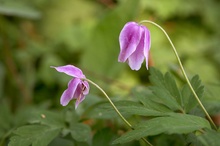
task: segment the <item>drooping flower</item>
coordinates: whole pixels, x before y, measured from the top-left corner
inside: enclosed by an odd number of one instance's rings
[[[80,102],[81,103],[85,98],[85,97],[89,92],[89,85],[87,81],[81,80],[84,78],[86,78],[82,71],[78,68],[72,65],[65,65],[67,66],[62,66],[56,67],[52,66],[50,67],[55,68],[58,72],[62,72],[68,75],[74,77],[69,81],[68,86],[68,88],[64,91],[60,99],[60,101],[61,105],[66,106],[72,99],[76,99],[75,108],[77,108]]]
[[[127,22],[121,31],[119,37],[120,49],[120,53],[118,59],[119,62],[127,62],[132,70],[139,70],[141,67],[142,62],[143,64],[144,58],[146,61],[146,67],[148,70],[148,59],[151,42],[150,37],[150,33],[148,29],[145,26],[137,24],[136,22]]]

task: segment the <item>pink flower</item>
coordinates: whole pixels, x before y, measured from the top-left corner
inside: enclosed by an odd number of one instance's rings
[[[81,103],[85,98],[85,97],[89,92],[89,85],[87,81],[84,81],[81,79],[86,78],[82,71],[78,68],[72,65],[67,65],[65,66],[61,66],[57,67],[51,66],[51,67],[56,69],[58,72],[62,72],[70,76],[75,77],[71,79],[68,84],[68,88],[64,91],[60,99],[60,101],[61,105],[66,106],[72,99],[76,99],[75,108],[77,108],[80,102]]]
[[[120,53],[118,59],[119,62],[127,62],[132,70],[139,70],[145,58],[146,62],[146,67],[148,70],[148,59],[151,42],[150,37],[150,33],[148,29],[145,26],[137,24],[136,22],[130,22],[126,23],[121,32],[119,37],[120,49]]]

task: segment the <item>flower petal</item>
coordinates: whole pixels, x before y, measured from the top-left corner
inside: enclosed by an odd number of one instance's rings
[[[133,22],[128,22],[123,28],[121,32],[119,37],[120,49],[120,53],[118,59],[119,62],[125,62],[131,54],[135,51],[137,46],[139,43],[141,36],[140,30],[140,26],[137,23]]]
[[[81,79],[77,86],[75,92],[73,96],[73,99],[76,99],[80,97],[82,93],[82,82]]]
[[[73,99],[75,93],[78,86],[81,82],[81,80],[77,78],[74,78],[70,80],[68,84],[68,87],[63,93],[60,100],[61,105],[65,106],[69,103],[71,99]]]
[[[128,63],[129,65],[132,70],[139,70],[141,67],[142,62],[143,64],[144,59],[144,55],[145,39],[145,33],[143,28],[141,28],[141,33],[142,33],[140,41],[134,53],[132,53],[130,57],[128,59]]]
[[[85,99],[85,97],[89,92],[89,85],[87,81],[84,81],[82,82],[81,83],[77,88],[75,95],[74,93],[74,98],[77,98],[75,105],[75,110],[81,102]]]
[[[151,41],[150,32],[145,26],[141,26],[144,30],[144,54],[146,62],[146,67],[148,70],[148,63],[149,53],[151,45]]]
[[[83,81],[82,83],[83,87],[82,86],[83,90],[83,95],[87,95],[89,92],[90,86],[89,88],[89,83],[87,81]]]
[[[75,105],[75,110],[81,102],[85,99],[85,95],[81,94],[77,99]]]
[[[62,72],[70,76],[80,78],[85,78],[85,77],[82,71],[78,68],[72,65],[66,65],[64,66],[60,66],[56,67],[52,66],[51,67],[56,69],[58,72]]]

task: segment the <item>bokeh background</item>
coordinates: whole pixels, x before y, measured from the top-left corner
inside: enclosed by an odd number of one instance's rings
[[[203,83],[207,87],[207,91],[212,90],[217,100],[219,94],[220,78],[220,0],[214,0],[126,0],[30,0],[0,0],[0,104],[1,119],[7,115],[6,110],[1,108],[6,107],[11,115],[15,114],[21,109],[25,107],[35,106],[50,109],[63,109],[58,100],[62,93],[66,88],[70,77],[59,73],[49,66],[59,66],[69,64],[75,65],[82,69],[87,78],[91,79],[100,85],[113,97],[121,98],[130,93],[130,89],[137,85],[146,85],[149,83],[148,74],[144,64],[140,71],[131,71],[127,64],[118,63],[119,45],[118,38],[120,31],[126,22],[130,21],[134,21],[138,22],[145,19],[151,20],[159,24],[167,31],[176,47],[185,68],[189,76],[197,74],[199,75]],[[175,56],[167,39],[159,29],[149,24],[146,24],[151,33],[151,40],[150,65],[160,69],[164,72],[171,71],[178,77],[180,72]],[[78,111],[91,102],[93,102],[100,93],[92,86],[89,98],[86,98],[85,103],[81,104]],[[0,136],[5,134],[6,129],[4,125],[0,124]],[[70,106],[74,106],[73,101]]]

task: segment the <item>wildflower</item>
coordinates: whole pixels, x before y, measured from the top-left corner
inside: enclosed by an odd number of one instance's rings
[[[64,91],[60,99],[60,101],[61,105],[66,106],[72,99],[76,99],[75,108],[77,108],[80,102],[81,103],[85,98],[85,97],[89,92],[89,85],[87,81],[81,80],[84,78],[86,78],[82,71],[78,68],[72,65],[68,65],[64,66],[61,66],[57,67],[51,66],[51,67],[56,69],[58,72],[62,72],[70,76],[75,77],[71,79],[68,84],[68,88]]]
[[[150,40],[150,33],[148,29],[145,26],[137,24],[136,22],[129,22],[127,23],[126,23],[121,32],[119,37],[120,49],[120,53],[118,59],[119,62],[127,62],[131,69],[134,70],[139,70],[145,58],[146,62],[146,67],[148,70],[148,59],[151,41]]]

